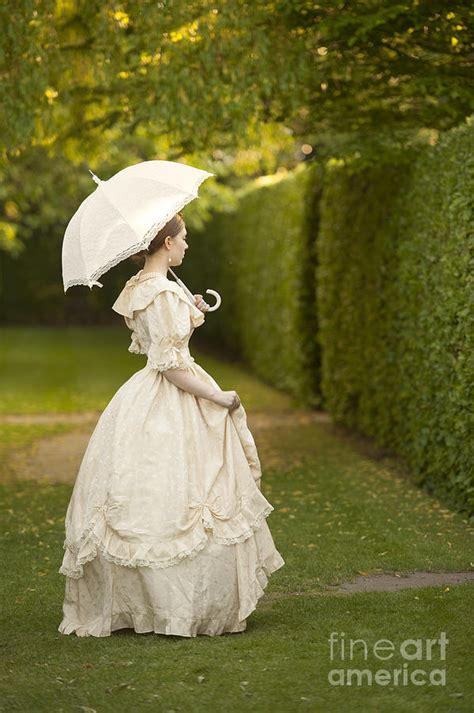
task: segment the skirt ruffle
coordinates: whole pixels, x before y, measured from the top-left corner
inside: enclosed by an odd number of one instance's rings
[[[78,578],[83,577],[83,565],[96,557],[99,552],[110,562],[126,567],[149,567],[157,569],[172,566],[187,558],[193,558],[204,548],[208,540],[208,532],[212,530],[214,542],[224,545],[228,545],[243,542],[252,536],[255,530],[260,528],[264,519],[275,509],[255,486],[253,491],[241,498],[240,511],[235,518],[226,521],[213,516],[212,510],[197,503],[195,525],[180,537],[171,541],[154,542],[128,540],[119,534],[107,523],[107,508],[98,506],[94,516],[77,543],[65,541],[63,547],[65,551],[59,572],[67,577]]]

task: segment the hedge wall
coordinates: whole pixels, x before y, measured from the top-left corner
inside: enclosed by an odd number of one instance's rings
[[[214,215],[204,234],[191,236],[189,258],[195,244],[203,243],[192,257],[192,272],[201,275],[200,282],[205,288],[197,290],[190,274],[194,292],[212,287],[222,295],[222,308],[209,315],[202,333],[214,343],[239,356],[265,381],[285,390],[294,396],[296,403],[312,406],[322,405],[319,390],[319,346],[317,342],[317,325],[314,278],[316,229],[321,181],[320,169],[314,164],[309,168],[302,165],[300,169],[283,177],[272,177],[272,183],[266,186],[257,180],[237,195],[236,207]],[[187,275],[184,264],[181,275]]]
[[[404,155],[394,164],[360,170],[337,167],[327,171],[321,207],[321,221],[318,241],[317,298],[320,330],[318,338],[322,351],[322,389],[327,407],[337,422],[354,427],[397,452],[406,461],[419,483],[458,507],[472,509],[474,486],[474,260],[473,217],[474,127],[465,126],[445,134],[438,145],[415,155]]]

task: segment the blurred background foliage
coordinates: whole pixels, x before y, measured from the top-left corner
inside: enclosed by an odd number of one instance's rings
[[[227,211],[235,204],[235,192],[257,176],[290,171],[302,162],[357,159],[359,165],[388,161],[402,149],[436,144],[442,132],[462,122],[474,109],[472,11],[467,3],[414,0],[385,5],[369,0],[358,2],[291,0],[252,3],[241,0],[177,0],[122,2],[75,0],[8,0],[1,4],[0,82],[0,254],[2,273],[2,320],[52,323],[101,321],[111,319],[102,312],[123,279],[130,274],[130,263],[113,270],[102,293],[73,290],[62,296],[60,254],[65,227],[82,200],[95,188],[88,167],[102,179],[135,162],[157,158],[187,162],[216,173],[185,212],[190,234],[207,223],[211,206],[214,212]],[[17,299],[5,314],[5,273],[16,274]]]
[[[356,156],[370,162],[379,160],[381,154],[422,141],[436,141],[439,132],[455,126],[474,110],[472,12],[468,3],[414,0],[385,5],[371,0],[359,2],[292,0],[253,3],[240,0],[175,0],[127,2],[76,0],[7,0],[0,5],[1,36],[0,41],[0,138],[0,248],[18,256],[25,242],[42,230],[61,232],[79,201],[93,189],[88,167],[103,178],[131,163],[152,158],[186,161],[216,173],[217,182],[203,194],[216,207],[230,199],[226,187],[234,188],[249,178],[294,167],[303,160]],[[192,207],[190,223],[203,219]]]
[[[173,0],[129,2],[92,2],[88,0],[8,0],[1,5],[2,37],[2,136],[10,151],[27,146],[33,140],[60,147],[68,157],[101,155],[110,128],[115,127],[132,136],[140,127],[157,136],[167,134],[171,152],[209,151],[209,146],[235,149],[242,139],[245,145],[248,131],[270,121],[285,122],[301,137],[315,131],[356,131],[391,126],[449,128],[472,111],[472,10],[468,3],[442,0],[413,0],[384,4],[370,0],[359,2],[292,0],[248,2],[241,0]]]

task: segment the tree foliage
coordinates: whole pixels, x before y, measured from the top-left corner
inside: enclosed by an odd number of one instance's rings
[[[202,150],[212,145],[224,147],[248,141],[248,132],[256,132],[264,122],[283,121],[299,136],[342,130],[355,134],[384,126],[446,129],[456,124],[473,111],[473,40],[470,28],[472,13],[468,4],[457,0],[410,0],[382,3],[377,0],[343,1],[282,0],[247,2],[243,0],[152,0],[115,2],[90,0],[6,0],[0,10],[3,31],[0,48],[3,147],[7,154],[37,141],[71,150],[71,144],[91,147],[102,140],[104,131],[114,126],[132,135],[140,130],[166,136],[178,154]]]
[[[435,144],[439,132],[462,122],[473,111],[473,42],[469,24],[473,16],[468,4],[458,1],[418,0],[384,3],[368,0],[358,2],[294,0],[185,0],[123,0],[6,0],[0,4],[1,35],[0,40],[0,174],[0,248],[19,255],[28,238],[55,225],[64,227],[82,194],[92,190],[89,166],[104,180],[127,164],[153,158],[187,161],[216,173],[219,180],[203,190],[215,207],[227,201],[229,187],[236,188],[249,177],[292,168],[304,158],[355,158],[371,163],[381,160],[382,153],[428,141]],[[61,186],[63,199],[58,202],[57,186]]]

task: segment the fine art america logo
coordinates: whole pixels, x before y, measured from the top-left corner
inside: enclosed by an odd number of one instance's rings
[[[380,639],[371,644],[362,638],[348,639],[344,632],[332,632],[328,640],[330,661],[333,666],[328,674],[328,680],[331,686],[362,686],[367,685],[390,686],[425,685],[446,686],[446,669],[443,663],[446,659],[446,648],[449,641],[446,637],[446,632],[440,632],[438,639],[408,638],[398,644],[388,639]]]

